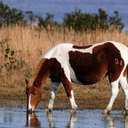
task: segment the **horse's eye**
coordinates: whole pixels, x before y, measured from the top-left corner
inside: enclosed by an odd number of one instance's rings
[[[37,86],[41,84],[41,82],[42,81],[38,80],[34,82],[34,86]]]
[[[31,93],[33,95],[37,95],[38,93],[38,91],[36,90],[32,90]]]
[[[29,91],[28,87],[26,87],[26,95],[28,95]]]
[[[37,91],[33,91],[32,94],[33,95],[37,95],[38,92]]]

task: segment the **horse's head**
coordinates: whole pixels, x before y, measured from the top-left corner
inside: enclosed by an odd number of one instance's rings
[[[34,84],[29,81],[31,80],[25,79],[26,84],[26,88],[27,102],[27,110],[28,112],[32,112],[36,110],[35,109],[40,101],[41,99],[41,93],[40,88],[39,88],[35,86],[32,85]]]

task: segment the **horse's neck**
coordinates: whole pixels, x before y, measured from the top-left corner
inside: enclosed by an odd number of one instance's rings
[[[42,59],[38,65],[34,74],[32,81],[33,85],[37,87],[39,86],[40,87],[44,82],[48,76],[49,74],[47,66],[47,62],[45,61],[48,59]]]

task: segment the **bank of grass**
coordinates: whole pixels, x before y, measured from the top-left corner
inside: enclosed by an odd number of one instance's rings
[[[28,26],[24,27],[15,26],[11,27],[4,28],[6,27],[4,27],[0,29],[0,42],[4,42],[8,43],[1,49],[5,49],[5,51],[0,51],[1,56],[0,71],[0,98],[2,99],[13,100],[23,100],[25,105],[25,98],[26,100],[25,91],[25,84],[24,80],[26,76],[27,77],[31,78],[34,71],[39,61],[41,56],[50,48],[56,44],[64,42],[70,42],[77,45],[87,45],[99,42],[108,41],[110,40],[115,41],[121,42],[127,45],[128,45],[128,33],[126,32],[121,32],[114,30],[102,30],[90,31],[82,33],[77,33],[72,30],[69,31],[65,29],[65,30],[61,28],[59,29],[52,29],[48,30],[44,29],[40,30],[37,28],[32,28]],[[110,94],[110,88],[109,83],[107,78],[104,78],[104,79],[97,83],[97,84],[86,86],[78,86],[74,84],[73,83],[73,88],[75,95],[76,101],[80,109],[89,108],[95,109],[96,108],[105,108],[109,100]],[[68,108],[70,107],[69,102],[62,85],[61,85],[58,91],[55,102],[55,108]],[[44,88],[42,90],[42,101],[46,101],[43,103],[43,107],[46,107],[48,102],[50,91],[50,80],[48,79],[45,84]],[[14,64],[17,64],[14,66],[18,66],[12,69],[8,69],[5,65],[7,63],[11,63],[9,59],[9,57],[5,57],[5,52],[7,47],[13,51],[14,51],[13,59],[15,60]],[[120,92],[118,97],[114,105],[114,109],[122,109],[124,106],[124,96],[120,88]]]

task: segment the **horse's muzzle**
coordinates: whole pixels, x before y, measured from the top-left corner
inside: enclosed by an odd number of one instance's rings
[[[27,113],[30,114],[34,113],[35,112],[31,109],[27,109]]]

